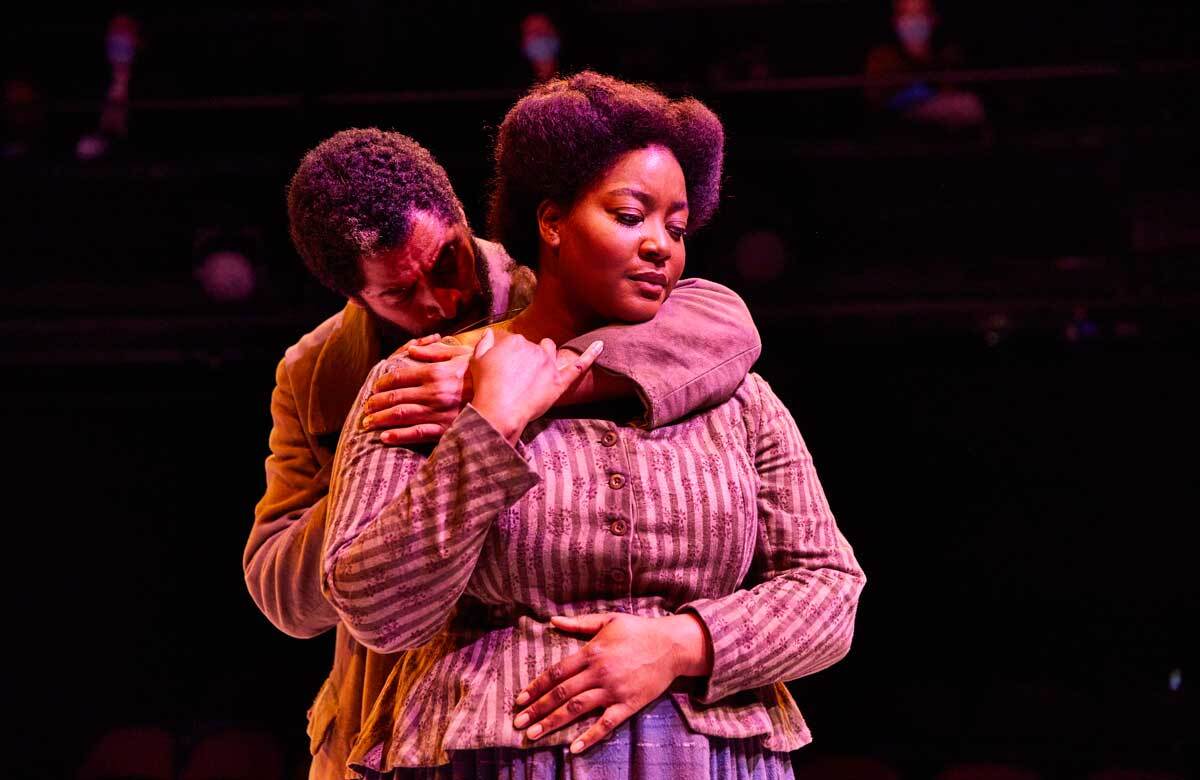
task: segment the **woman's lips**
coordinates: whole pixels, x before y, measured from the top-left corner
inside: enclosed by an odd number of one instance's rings
[[[664,292],[668,282],[667,277],[663,274],[659,272],[648,271],[629,275],[630,279],[635,282],[635,286],[640,294],[648,298],[658,298]]]
[[[665,287],[667,283],[667,277],[660,272],[650,271],[629,275],[632,279],[658,285],[661,287]]]

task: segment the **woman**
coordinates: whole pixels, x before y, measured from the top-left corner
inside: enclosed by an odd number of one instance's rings
[[[602,344],[567,365],[558,365],[554,345],[603,323],[643,321],[652,318],[683,272],[686,233],[705,224],[717,205],[724,133],[716,116],[694,99],[672,102],[651,89],[585,72],[538,86],[512,108],[500,129],[490,221],[494,234],[519,256],[539,259],[539,286],[530,306],[506,324],[458,337],[475,348],[471,366],[474,397],[429,456],[385,444],[348,422],[336,457],[325,565],[326,593],[356,639],[381,652],[420,647],[420,654],[391,681],[394,735],[351,763],[366,774],[406,777],[567,776],[607,772],[616,777],[789,777],[788,752],[810,741],[809,732],[782,682],[827,667],[847,653],[863,575],[830,513],[806,449],[787,411],[759,376],[748,375],[731,400],[656,431],[623,424],[614,410],[577,409],[572,417],[542,418],[554,401],[591,363]],[[452,632],[439,632],[453,612]]]

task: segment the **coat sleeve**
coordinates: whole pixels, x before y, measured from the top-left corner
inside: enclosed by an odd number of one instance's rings
[[[740,385],[761,352],[761,341],[750,313],[742,299],[727,287],[701,279],[692,278],[680,281],[654,318],[646,322],[632,325],[610,325],[570,341],[565,346],[581,353],[595,339],[603,339],[606,347],[595,363],[600,367],[628,378],[636,385],[646,410],[645,425],[655,428],[671,423],[695,411],[719,404],[730,398]]]
[[[759,485],[757,497],[758,531],[749,587],[720,598],[696,600],[680,608],[695,613],[706,626],[713,646],[713,669],[698,698],[708,705],[740,690],[761,687],[815,673],[842,659],[850,648],[858,599],[866,578],[830,512],[809,453],[789,412],[761,378],[752,375],[761,402],[752,431]]]
[[[466,588],[495,517],[541,480],[523,456],[469,404],[449,427],[428,457],[409,449],[382,444],[378,431],[361,430],[352,414],[343,430],[334,462],[329,519],[324,546],[324,583],[326,595],[354,638],[371,649],[384,653],[417,647],[431,639],[443,625]],[[373,369],[354,408],[358,407],[388,361]]]
[[[270,454],[266,461],[266,492],[256,507],[254,523],[242,557],[246,585],[256,605],[275,626],[289,635],[301,638],[317,636],[337,624],[338,617],[321,592],[320,579],[321,552],[325,529],[327,479],[304,433],[286,363],[281,361],[276,372],[276,385],[271,398],[272,429],[269,440]]]

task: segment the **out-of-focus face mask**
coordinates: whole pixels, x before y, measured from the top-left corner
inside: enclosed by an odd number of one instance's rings
[[[923,15],[906,15],[895,19],[895,31],[900,41],[908,48],[921,48],[928,44],[932,34],[934,23],[931,17]]]
[[[543,34],[528,36],[523,43],[523,49],[527,58],[534,62],[546,62],[554,60],[559,50],[560,42],[557,36]]]
[[[106,53],[110,63],[116,65],[128,65],[132,63],[136,54],[137,44],[136,39],[131,35],[121,32],[113,32],[106,37]]]

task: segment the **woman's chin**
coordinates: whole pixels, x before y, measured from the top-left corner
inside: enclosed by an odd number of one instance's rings
[[[613,308],[612,319],[616,321],[633,324],[645,322],[654,318],[662,305],[662,301],[643,298],[634,298],[618,302]]]

